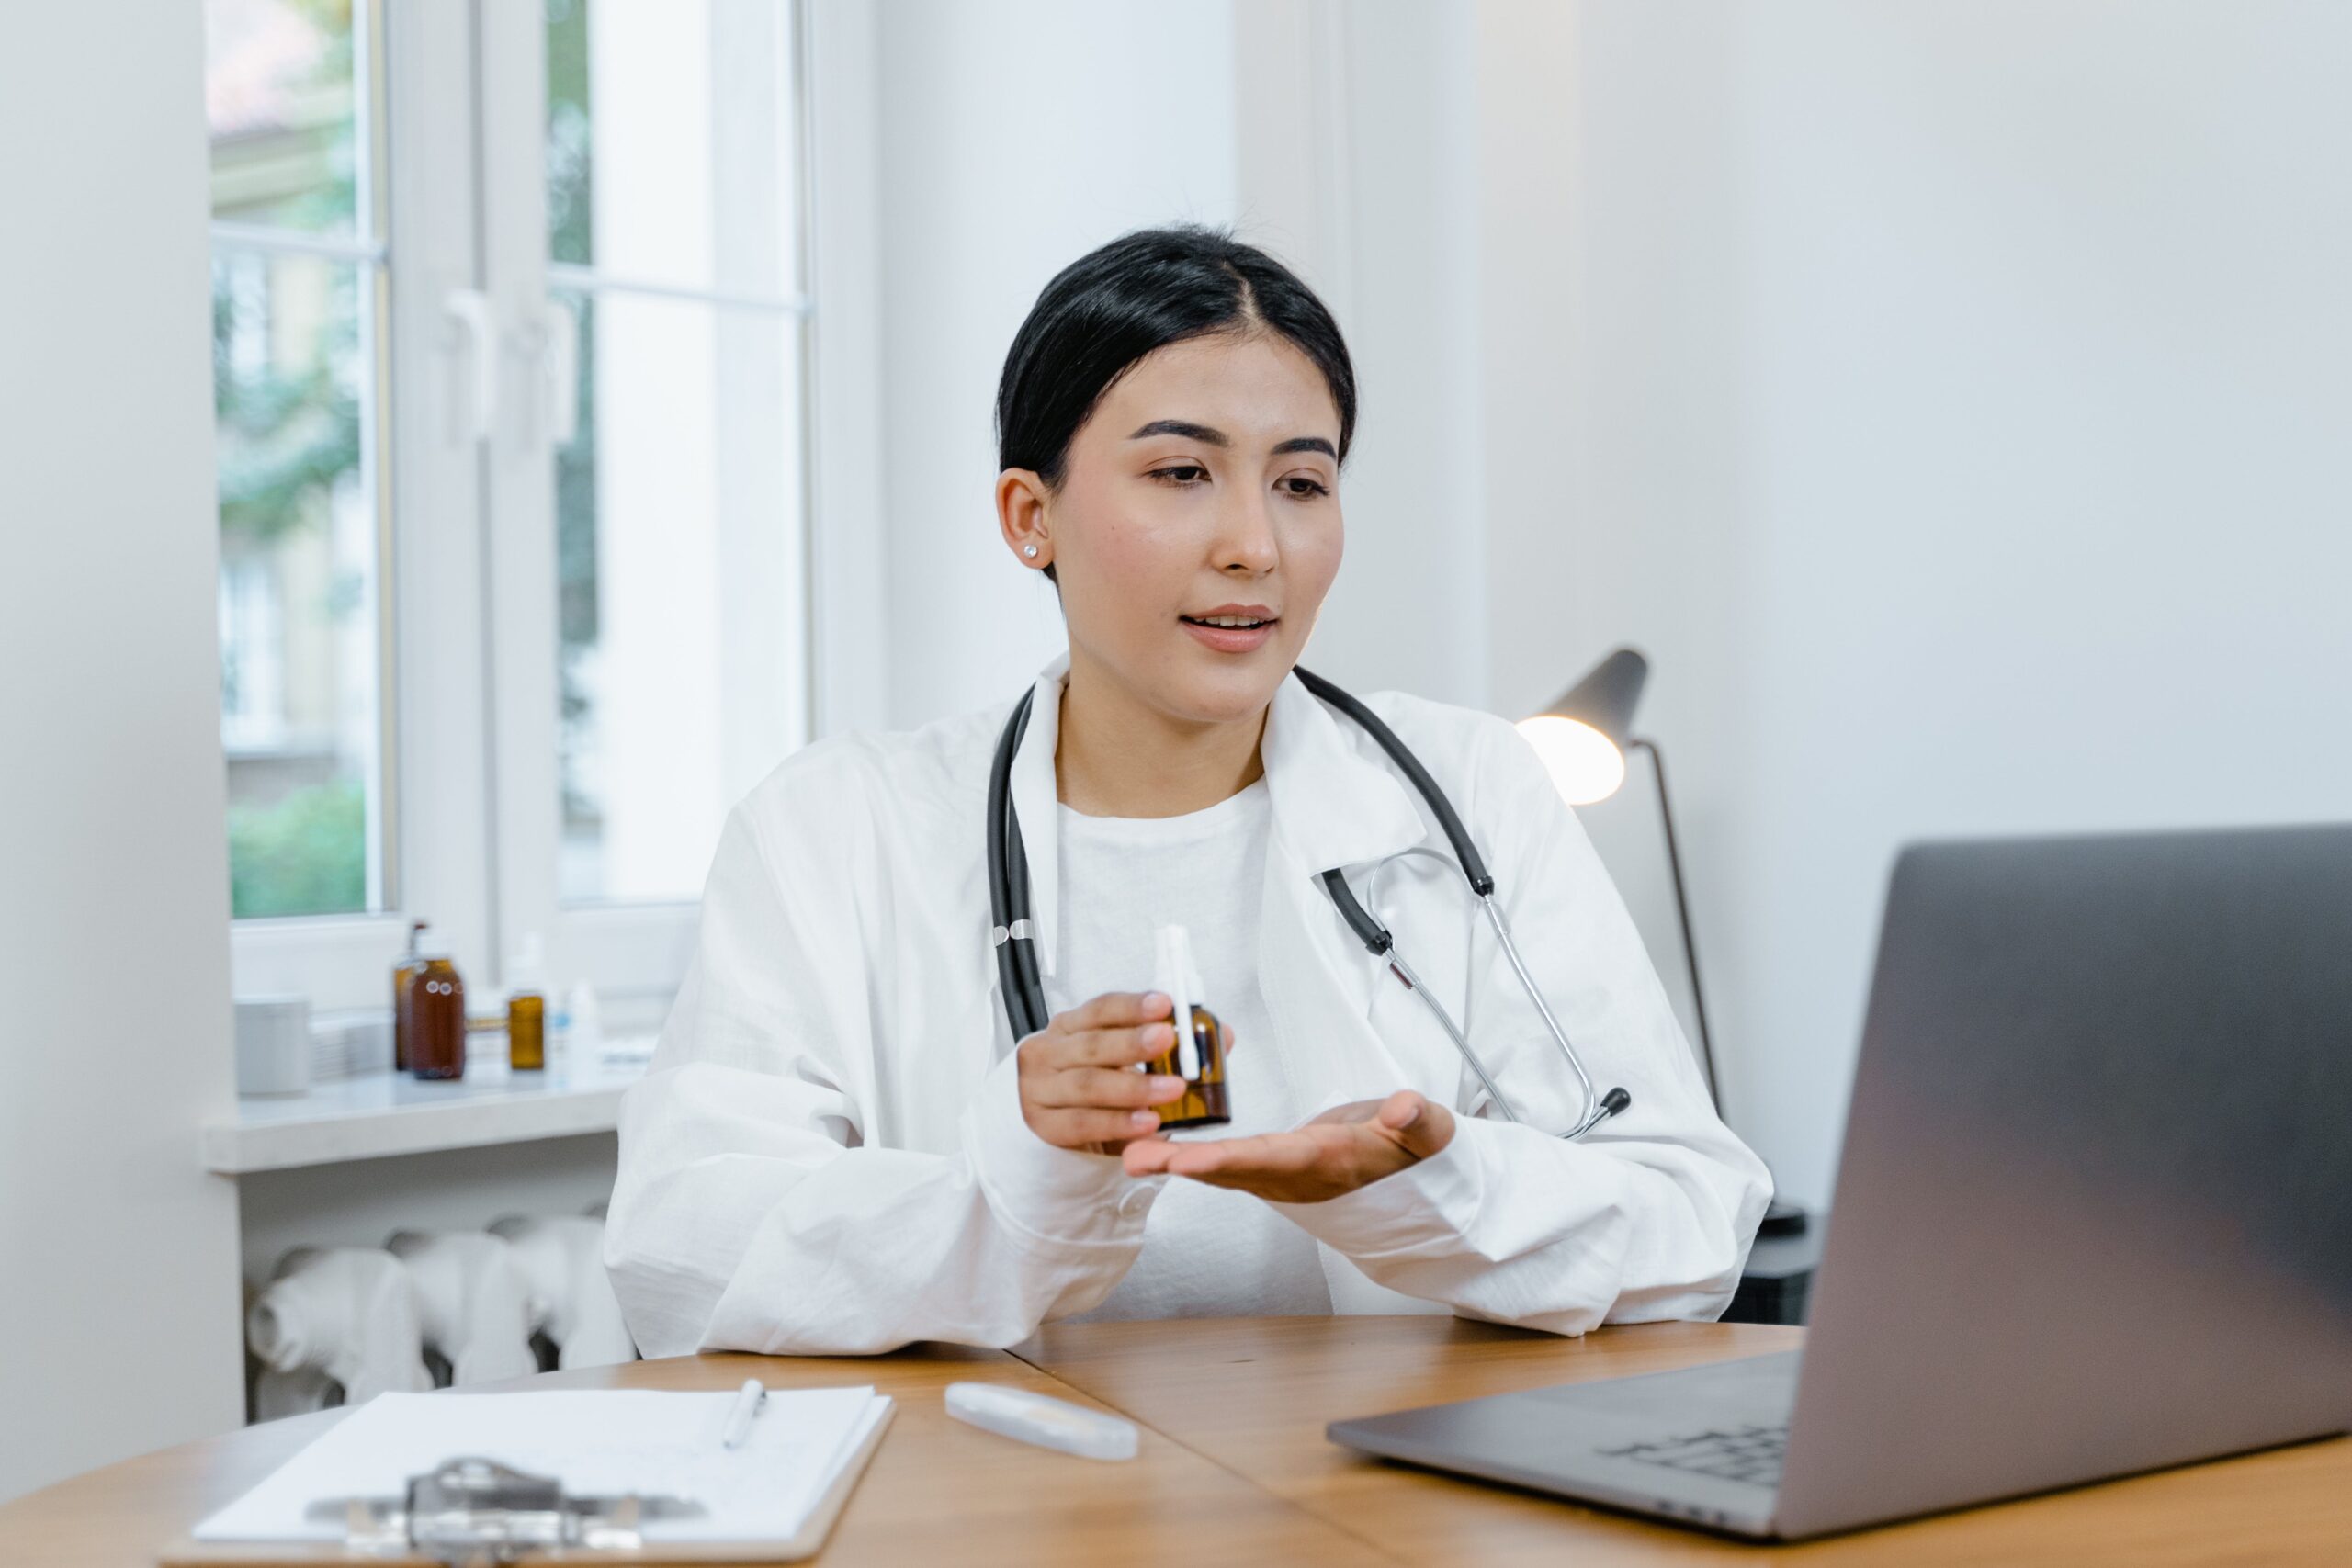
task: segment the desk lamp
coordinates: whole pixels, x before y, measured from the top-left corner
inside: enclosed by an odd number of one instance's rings
[[[1656,779],[1665,842],[1688,970],[1702,1064],[1712,1101],[1721,1114],[1720,1093],[1683,874],[1662,754],[1653,741],[1632,734],[1632,720],[1649,671],[1645,656],[1630,647],[1613,650],[1543,713],[1520,721],[1517,727],[1533,747],[1563,796],[1572,807],[1595,804],[1615,794],[1626,778],[1625,753],[1637,750],[1648,755]],[[1804,1231],[1806,1220],[1803,1208],[1775,1196],[1758,1232],[1766,1235],[1795,1235]]]

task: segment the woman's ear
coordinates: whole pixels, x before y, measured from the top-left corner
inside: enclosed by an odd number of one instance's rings
[[[1048,490],[1041,477],[1032,469],[1008,468],[1001,473],[994,491],[1001,536],[1024,568],[1046,570],[1050,577],[1054,547],[1046,526]]]

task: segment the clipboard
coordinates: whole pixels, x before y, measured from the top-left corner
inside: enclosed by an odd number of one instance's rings
[[[288,1568],[291,1565],[432,1565],[456,1563],[679,1563],[802,1561],[820,1552],[896,1415],[896,1402],[886,1402],[881,1414],[840,1461],[837,1472],[790,1537],[734,1540],[632,1540],[635,1516],[620,1508],[608,1508],[603,1541],[515,1545],[517,1512],[492,1507],[472,1510],[476,1529],[433,1550],[374,1539],[354,1527],[342,1542],[201,1540],[184,1536],[158,1558],[161,1568]],[[587,1500],[564,1497],[550,1480],[500,1468],[504,1478],[548,1488],[559,1505],[578,1505]],[[594,1499],[607,1506],[639,1503],[635,1497]],[[491,1462],[453,1459],[444,1474],[459,1465]],[[420,1477],[412,1479],[410,1496],[416,1497]]]

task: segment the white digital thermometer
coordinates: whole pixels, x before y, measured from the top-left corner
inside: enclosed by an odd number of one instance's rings
[[[1131,1422],[1047,1396],[997,1385],[969,1382],[949,1383],[945,1393],[945,1407],[950,1416],[976,1427],[1037,1446],[1094,1460],[1121,1461],[1133,1459],[1139,1449],[1138,1428]]]

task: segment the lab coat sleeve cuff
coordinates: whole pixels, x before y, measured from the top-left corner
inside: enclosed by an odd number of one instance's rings
[[[1127,1176],[1118,1157],[1071,1151],[1047,1144],[1027,1124],[1021,1109],[1017,1055],[1009,1055],[992,1069],[963,1120],[964,1143],[989,1208],[1017,1239],[1042,1249],[1137,1246],[1157,1185]]]
[[[1442,1151],[1364,1187],[1322,1202],[1270,1205],[1320,1242],[1354,1259],[1457,1250],[1470,1230],[1485,1197],[1486,1171],[1479,1143],[1498,1130],[1477,1118],[1456,1115],[1454,1134]]]

